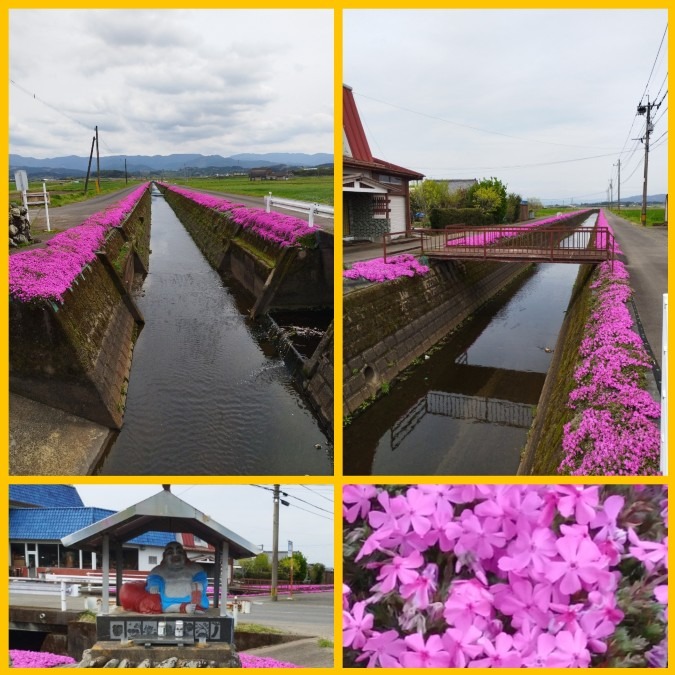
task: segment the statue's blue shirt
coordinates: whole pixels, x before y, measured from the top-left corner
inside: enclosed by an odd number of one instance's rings
[[[174,604],[191,603],[191,592],[182,597],[170,597],[166,595],[165,588],[165,581],[163,577],[157,574],[149,574],[147,578],[146,588],[147,592],[153,585],[158,587],[163,611],[167,611],[168,607]],[[209,608],[209,601],[206,592],[208,582],[206,572],[202,570],[193,575],[192,581],[201,584],[201,598],[199,604],[204,608]]]

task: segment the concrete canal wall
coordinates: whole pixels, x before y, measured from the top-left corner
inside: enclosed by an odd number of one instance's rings
[[[257,299],[253,314],[258,315],[272,309],[298,309],[331,307],[333,303],[333,235],[317,230],[317,248],[284,247],[265,240],[235,223],[224,213],[200,205],[186,197],[160,185],[160,189],[177,216],[212,266],[217,270],[231,275]]]
[[[344,402],[345,414],[351,414],[379,391],[383,383],[389,383],[413,362],[490,299],[527,270],[531,265],[485,261],[444,261],[431,263],[431,271],[424,276],[405,277],[351,291],[344,297]]]
[[[75,281],[66,293],[62,304],[47,302],[23,302],[11,299],[9,305],[10,373],[10,391],[111,428],[121,427],[134,342],[143,321],[130,294],[134,273],[143,273],[148,267],[151,193],[146,192],[121,226],[110,230],[103,249]]]

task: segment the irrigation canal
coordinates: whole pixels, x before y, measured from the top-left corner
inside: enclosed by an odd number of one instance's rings
[[[228,475],[303,474],[323,475],[332,473],[332,449],[309,408],[293,384],[291,376],[266,330],[246,317],[253,300],[234,282],[220,276],[208,263],[161,194],[153,190],[150,271],[136,300],[146,321],[135,346],[123,428],[97,471],[107,475]]]
[[[353,420],[344,430],[344,466],[346,475],[515,475],[525,443],[579,268],[577,264],[540,264],[518,282],[483,307],[463,326],[444,340],[442,345],[391,387],[390,391]],[[589,226],[596,222],[594,214],[581,225]]]

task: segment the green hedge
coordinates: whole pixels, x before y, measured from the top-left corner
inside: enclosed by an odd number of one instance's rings
[[[441,229],[447,226],[456,225],[460,224],[473,226],[478,225],[487,225],[488,221],[478,208],[445,208],[447,209],[434,208],[430,209],[429,218],[431,227],[435,229]]]

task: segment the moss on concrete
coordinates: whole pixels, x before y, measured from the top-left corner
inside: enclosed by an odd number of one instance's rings
[[[556,475],[558,467],[563,459],[562,450],[563,427],[572,418],[572,412],[567,406],[569,395],[575,384],[572,376],[577,364],[579,346],[584,336],[584,329],[588,318],[591,298],[590,280],[595,267],[591,265],[582,265],[579,270],[566,316],[560,331],[554,353],[527,442],[522,454],[521,464],[518,471],[518,475]]]

